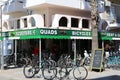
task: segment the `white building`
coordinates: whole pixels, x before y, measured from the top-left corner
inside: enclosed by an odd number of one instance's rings
[[[26,30],[40,28],[57,29],[70,30],[91,31],[91,12],[90,1],[88,0],[62,0],[58,1],[54,0],[9,0],[5,2],[3,6],[3,15],[8,16],[3,21],[2,26],[3,32],[13,31],[20,30]],[[112,4],[107,0],[98,0],[98,8],[100,20],[99,30],[101,31],[101,30],[105,31],[113,29],[119,27],[119,23],[118,23],[117,19],[119,19],[119,15],[116,16],[115,14],[116,14],[114,10],[116,9],[113,9],[120,6]],[[71,38],[74,39],[81,39],[81,38],[75,36]],[[83,37],[82,39],[87,39],[87,38]],[[118,12],[119,14],[119,11]],[[115,18],[116,17],[118,18]]]
[[[90,21],[91,17],[90,12],[91,8],[90,7],[90,1],[88,0],[73,0],[69,1],[65,0],[58,1],[54,0],[7,0],[3,6],[3,13],[4,15],[8,15],[10,16],[5,19],[7,20],[3,20],[3,31],[6,31],[20,29],[28,29],[32,28],[31,23],[31,17],[34,17],[36,22],[36,26],[34,27],[44,28],[48,27],[52,28],[69,29],[86,30],[91,30],[91,26]],[[107,0],[98,0],[98,10],[100,15],[99,15],[102,20],[101,20],[100,24],[107,22],[108,26],[105,29],[107,30],[118,26],[119,28],[119,22],[118,24],[119,16],[119,11],[115,8],[119,8],[119,5],[111,4],[111,2]],[[67,19],[68,21],[67,23],[63,25],[62,23],[60,26],[59,21],[62,19]],[[82,22],[85,23],[87,22],[86,27],[83,24],[82,26]],[[70,25],[75,22],[73,21],[76,21],[76,24]],[[99,28],[100,30],[102,29],[101,24]],[[115,13],[116,11],[114,10],[117,10],[117,13]],[[37,17],[35,16],[39,16],[39,18]],[[19,26],[18,28],[18,24],[20,24]],[[41,23],[38,22],[41,21]]]
[[[91,38],[92,40],[91,31],[92,28],[91,23],[91,13],[90,0],[9,0],[5,2],[3,6],[3,15],[6,16],[4,20],[1,21],[3,21],[2,26],[2,31],[5,32],[3,35],[8,37],[8,39],[26,39],[26,40],[22,40],[22,42],[18,40],[18,43],[22,43],[22,45],[18,44],[18,46],[22,46],[22,48],[27,48],[28,50],[29,45],[33,44],[34,40],[27,40],[29,39],[46,39],[42,42],[48,44],[42,45],[46,48],[50,48],[52,43],[58,43],[61,49],[63,47],[69,51],[73,48],[73,45],[71,45],[73,40],[71,39],[78,39],[76,40],[77,42],[76,49],[79,50],[83,50],[84,48],[88,50],[91,50]],[[119,20],[119,10],[114,9],[117,8],[119,8],[119,5],[113,4],[107,0],[97,0],[98,2],[98,8],[100,20],[99,31],[115,31],[112,29],[117,29],[120,27]],[[55,39],[56,40],[51,40],[51,39]],[[107,36],[111,38],[111,37],[107,35]],[[109,38],[104,38],[107,39]],[[117,14],[116,12],[117,10]]]

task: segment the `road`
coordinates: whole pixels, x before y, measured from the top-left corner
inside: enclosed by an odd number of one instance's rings
[[[12,68],[14,69],[0,70],[0,80],[44,80],[42,76],[39,75],[42,73],[40,73],[36,75],[35,76],[34,78],[30,78],[30,79],[24,77],[23,72],[22,73],[23,68]],[[88,69],[89,72],[88,73],[87,79],[85,80],[120,80],[120,70],[117,70],[107,69],[104,71],[103,72],[89,71],[89,68]],[[69,79],[72,80],[72,78]],[[57,80],[56,78],[55,80]]]

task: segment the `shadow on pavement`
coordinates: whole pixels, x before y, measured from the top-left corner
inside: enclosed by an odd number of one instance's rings
[[[108,76],[99,78],[91,79],[94,80],[120,80],[120,76],[116,75],[112,75],[114,76]]]

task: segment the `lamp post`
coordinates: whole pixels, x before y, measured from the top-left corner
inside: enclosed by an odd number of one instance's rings
[[[0,35],[1,39],[0,44],[0,66],[3,71],[4,67],[4,61],[3,48],[2,43],[3,45],[2,38],[2,7],[3,5],[2,0],[0,0]]]

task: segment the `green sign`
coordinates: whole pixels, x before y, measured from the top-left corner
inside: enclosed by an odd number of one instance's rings
[[[54,29],[40,29],[40,35],[58,35],[58,30]]]
[[[29,30],[25,30],[15,31],[9,32],[10,34],[10,36],[27,36],[36,35],[36,29],[32,29],[34,30],[31,29]]]
[[[14,31],[4,32],[2,33],[2,37],[12,37],[10,38],[14,37],[12,38],[16,37],[19,37],[19,39],[25,39],[40,38],[50,38],[50,39],[54,38],[57,39],[55,38],[60,39],[71,39],[71,37],[78,37],[78,40],[80,36],[81,37],[80,39],[84,38],[85,36],[85,39],[90,38],[88,39],[92,39],[92,33],[91,31],[77,30],[71,30],[57,29],[40,28],[36,28],[36,29],[19,30]],[[99,39],[106,40],[113,40],[113,38],[117,39],[115,38],[120,38],[120,33],[116,33],[104,32],[99,32]]]
[[[91,31],[82,31],[78,30],[78,31],[75,30],[70,32],[72,32],[72,35],[70,36],[81,36],[92,37],[92,35]]]
[[[6,37],[12,37],[10,38],[14,37],[12,38],[16,37],[20,37],[17,39],[25,39],[40,38],[46,38],[55,39],[53,38],[57,39],[55,38],[60,39],[72,39],[70,37],[74,36],[81,37],[92,37],[92,35],[91,31],[76,30],[69,30],[59,29],[55,29],[41,28],[37,28],[35,29],[31,29],[23,30],[19,30],[7,32],[4,32],[3,35],[4,37],[8,36]]]
[[[107,32],[99,32],[100,39],[105,40],[113,40],[113,38],[120,38],[120,33]]]
[[[83,36],[92,37],[92,35],[91,31],[87,31],[75,30],[69,30],[55,29],[40,29],[40,35],[61,35],[65,36],[63,35],[72,36]]]

